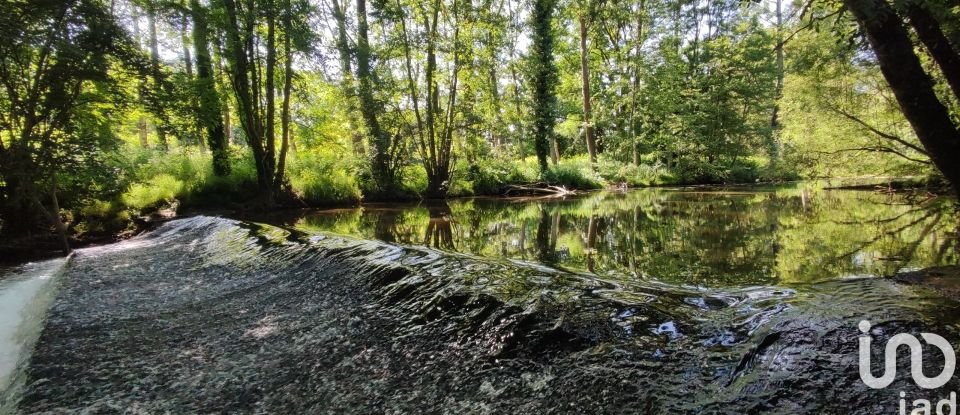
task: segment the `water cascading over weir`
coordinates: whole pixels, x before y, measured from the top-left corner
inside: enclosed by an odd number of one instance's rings
[[[866,388],[857,377],[857,316],[872,313],[889,317],[888,331],[927,330],[912,304],[927,301],[887,280],[868,279],[828,282],[803,292],[774,287],[713,290],[644,281],[629,283],[512,260],[482,258],[203,216],[170,221],[151,233],[117,244],[80,250],[56,271],[55,294],[28,360],[23,363],[16,392],[8,392],[8,408],[17,413],[357,413],[873,413],[888,394]],[[898,379],[892,390],[916,390],[907,379]]]

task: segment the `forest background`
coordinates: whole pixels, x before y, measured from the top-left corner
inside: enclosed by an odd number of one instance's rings
[[[960,80],[960,3],[917,0],[759,0],[372,0],[77,0],[14,0],[0,4],[0,206],[0,231],[7,245],[59,233],[60,242],[132,232],[141,214],[172,208],[256,209],[501,194],[512,186],[563,186],[569,189],[685,184],[774,182],[826,177],[909,177],[933,183],[956,182]]]

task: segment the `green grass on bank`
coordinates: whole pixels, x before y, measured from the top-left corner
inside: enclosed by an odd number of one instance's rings
[[[113,233],[131,226],[131,218],[171,206],[198,208],[236,208],[245,206],[256,192],[256,171],[252,160],[246,152],[236,147],[231,155],[231,173],[223,177],[214,176],[209,154],[190,147],[178,147],[165,152],[129,146],[122,149],[117,159],[123,161],[118,168],[125,173],[120,179],[123,191],[108,200],[87,200],[70,218],[76,233]],[[503,194],[510,185],[524,185],[543,183],[581,190],[589,190],[624,185],[631,187],[699,183],[750,183],[760,180],[790,179],[776,171],[775,167],[750,159],[733,166],[681,165],[667,166],[651,156],[644,157],[638,165],[601,158],[595,166],[591,166],[585,154],[562,159],[541,176],[534,155],[520,160],[501,157],[485,157],[472,162],[465,159],[458,160],[453,169],[448,196],[453,197]],[[311,207],[360,203],[368,192],[370,179],[361,162],[353,157],[343,157],[331,151],[305,151],[288,155],[286,172],[289,188],[295,196]],[[424,193],[427,187],[427,176],[422,166],[410,163],[398,172],[400,191],[406,195],[415,197]]]

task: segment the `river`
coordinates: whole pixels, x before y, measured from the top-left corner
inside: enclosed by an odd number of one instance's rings
[[[618,193],[601,192],[565,199],[463,199],[439,204],[369,205],[362,208],[285,213],[244,220],[198,216],[167,222],[153,232],[116,244],[79,250],[70,260],[32,264],[5,271],[0,297],[13,295],[31,305],[11,305],[31,313],[6,313],[0,328],[0,355],[20,369],[9,371],[8,410],[21,413],[88,411],[94,413],[418,413],[897,413],[901,392],[912,399],[941,399],[960,389],[956,379],[933,391],[919,388],[910,377],[906,351],[898,361],[899,374],[887,389],[869,389],[858,377],[858,322],[870,320],[874,373],[882,372],[882,344],[894,334],[932,332],[960,345],[960,305],[948,293],[952,283],[906,284],[887,277],[899,272],[958,263],[958,219],[952,200],[790,187],[703,191],[695,189],[649,189]],[[927,346],[923,362],[927,375],[939,373],[944,358]]]

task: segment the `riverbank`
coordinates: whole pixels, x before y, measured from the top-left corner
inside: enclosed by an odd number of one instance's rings
[[[118,242],[152,229],[159,223],[177,217],[208,214],[237,218],[256,219],[270,216],[270,212],[241,201],[239,194],[220,194],[214,198],[203,193],[182,195],[183,200],[177,199],[154,203],[152,208],[143,210],[115,210],[115,206],[107,211],[86,210],[77,215],[67,216],[71,247],[77,248]],[[940,194],[949,194],[950,189],[941,182],[933,182],[920,178],[888,178],[869,177],[865,178],[833,179],[805,182],[765,182],[718,184],[667,185],[645,186],[645,188],[679,189],[712,192],[734,189],[745,190],[807,186],[814,188],[855,190],[887,193],[898,192],[915,193],[925,199]],[[62,256],[62,245],[54,233],[18,238],[10,238],[0,241],[0,265]],[[559,184],[567,192],[557,192],[553,190],[531,191],[532,184],[503,185],[494,192],[443,199],[449,201],[477,198],[522,200],[526,197],[565,197],[599,191],[623,192],[635,188],[626,184],[605,182],[601,185],[581,188]],[[292,216],[288,212],[335,209],[350,209],[363,206],[416,205],[425,201],[414,195],[406,194],[399,197],[370,201],[351,200],[293,203],[275,206],[271,211],[281,212],[279,216]],[[548,184],[540,183],[541,187],[546,188]]]

